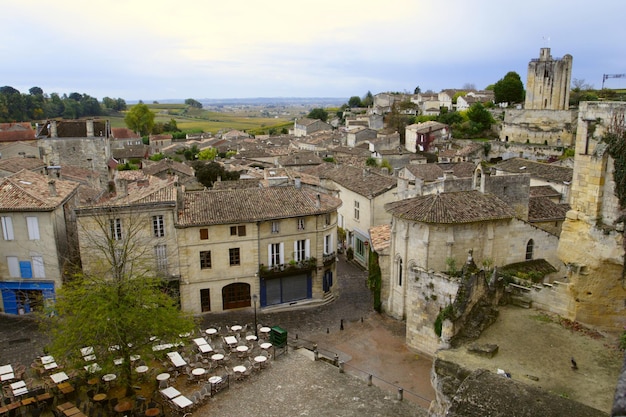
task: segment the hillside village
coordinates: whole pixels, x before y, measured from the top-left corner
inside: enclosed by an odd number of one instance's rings
[[[143,249],[136,260],[146,272],[160,276],[185,312],[199,314],[251,308],[257,295],[260,308],[328,302],[337,297],[337,257],[341,254],[368,271],[378,311],[405,322],[407,347],[430,356],[470,338],[489,325],[490,312],[502,303],[536,307],[601,331],[619,333],[626,325],[624,270],[624,219],[614,180],[615,160],[609,153],[605,135],[624,133],[625,102],[584,102],[576,109],[568,108],[572,57],[553,59],[548,48],[541,48],[539,59],[530,60],[524,108],[495,108],[497,140],[485,142],[452,138],[449,126],[435,122],[408,125],[402,135],[384,123],[394,101],[413,101],[416,114],[435,114],[443,108],[461,110],[476,102],[493,101],[491,92],[473,91],[453,103],[454,89],[432,94],[375,94],[372,107],[349,112],[344,125],[305,118],[296,119],[288,135],[253,137],[240,131],[176,141],[166,135],[152,136],[147,146],[129,129],[111,128],[106,120],[50,120],[34,126],[26,122],[0,125],[0,218],[2,230],[0,269],[1,311],[12,315],[53,308],[54,292],[71,279],[77,265],[89,272],[106,273],[112,266],[96,254],[99,246],[108,241],[120,241],[131,235]],[[194,146],[232,153],[233,157],[216,159],[226,170],[239,172],[239,181],[217,180],[209,190],[197,181],[192,166],[166,158],[157,162],[147,159],[153,154],[175,155],[177,150]],[[140,170],[118,171],[119,164],[141,160]],[[439,401],[441,416],[445,413],[445,400]],[[574,156],[560,159],[568,148]]]

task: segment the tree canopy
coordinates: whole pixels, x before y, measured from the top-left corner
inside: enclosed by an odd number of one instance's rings
[[[203,105],[198,101],[194,99],[190,98],[185,100],[185,104],[195,108],[202,109],[203,107]]]
[[[180,334],[192,331],[195,326],[192,317],[180,311],[174,298],[168,292],[166,283],[160,279],[155,267],[150,242],[152,220],[150,216],[131,212],[121,212],[112,207],[95,213],[87,222],[79,222],[87,239],[81,239],[81,249],[88,253],[92,260],[89,268],[62,286],[58,291],[55,306],[55,314],[51,317],[42,317],[42,327],[48,332],[51,342],[47,349],[55,357],[63,360],[67,367],[82,371],[86,363],[80,349],[91,346],[97,364],[104,373],[117,373],[120,381],[126,387],[127,393],[131,393],[136,374],[133,370],[131,356],[138,355],[147,362],[161,353],[153,351],[153,346],[160,343],[180,343]],[[118,239],[111,232],[111,223],[119,220],[123,232]],[[114,363],[121,358],[121,364]]]
[[[197,180],[206,187],[211,188],[214,182],[219,178],[226,181],[233,180],[238,180],[240,176],[239,172],[225,170],[221,164],[215,162],[195,161],[193,166]]]
[[[318,119],[323,121],[326,122],[328,118],[328,113],[325,109],[321,108],[315,108],[311,110],[307,116],[309,118],[314,119]]]
[[[525,95],[524,87],[520,77],[516,72],[511,71],[506,74],[504,78],[495,83],[493,88],[495,101],[497,103],[510,103],[508,104],[520,103],[524,101]]]
[[[155,123],[155,113],[150,110],[147,105],[140,103],[131,107],[131,108],[127,113],[124,119],[126,126],[141,136],[146,136],[151,133]]]

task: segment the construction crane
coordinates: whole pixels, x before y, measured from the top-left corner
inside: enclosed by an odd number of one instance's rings
[[[626,78],[626,74],[603,74],[602,87],[603,90],[604,88],[604,84],[607,79],[612,78]]]

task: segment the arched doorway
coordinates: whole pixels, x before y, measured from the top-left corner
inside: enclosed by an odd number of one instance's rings
[[[251,306],[251,302],[250,285],[246,283],[233,283],[222,288],[222,296],[223,310],[246,307]]]

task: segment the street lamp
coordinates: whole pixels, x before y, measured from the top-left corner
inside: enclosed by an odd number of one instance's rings
[[[257,338],[258,341],[258,337],[257,318],[257,301],[258,297],[257,294],[254,294],[253,293],[252,298],[254,305],[254,325],[255,335]]]

